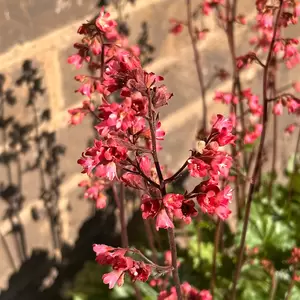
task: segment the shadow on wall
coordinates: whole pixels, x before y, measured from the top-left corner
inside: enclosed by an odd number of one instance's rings
[[[42,252],[34,252],[29,257],[26,236],[33,234],[26,231],[26,224],[23,224],[20,215],[25,202],[32,199],[26,199],[26,188],[35,189],[44,206],[43,212],[33,208],[31,217],[37,222],[43,215],[47,216],[50,223],[53,244],[58,254],[61,250],[60,225],[60,219],[58,207],[58,202],[60,195],[60,187],[64,176],[60,169],[60,159],[65,153],[65,147],[56,143],[55,132],[50,132],[46,130],[41,130],[42,126],[47,124],[51,117],[49,109],[40,110],[40,102],[45,101],[44,94],[45,90],[42,86],[42,79],[38,69],[34,67],[32,61],[27,60],[23,62],[21,74],[12,87],[6,89],[6,79],[4,75],[0,75],[0,122],[1,142],[0,166],[2,170],[2,175],[0,184],[1,200],[5,202],[1,207],[6,207],[1,217],[2,221],[9,220],[9,231],[1,232],[1,241],[9,263],[13,269],[17,269],[18,261],[24,263],[20,270],[21,274],[27,268],[28,262],[37,260],[46,260],[46,254]],[[23,182],[24,176],[30,175],[32,171],[37,171],[40,181],[33,186],[24,186]],[[26,96],[22,97],[15,96],[15,90],[21,86]],[[10,249],[7,240],[7,236],[12,236],[14,241],[14,252]],[[25,111],[26,116],[19,115],[19,111]],[[16,257],[11,253],[16,253]]]

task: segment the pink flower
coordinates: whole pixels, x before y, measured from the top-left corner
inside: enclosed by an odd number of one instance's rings
[[[103,6],[98,17],[97,18],[95,23],[99,30],[105,33],[112,31],[117,25],[117,23],[113,20],[109,20],[110,14],[110,13],[104,11],[104,7]]]
[[[205,177],[209,168],[209,165],[204,162],[200,159],[196,158],[192,158],[188,160],[188,168],[191,176],[196,177]]]
[[[111,265],[113,271],[109,273],[103,275],[102,279],[105,284],[108,284],[110,289],[114,287],[115,285],[122,286],[124,282],[124,278],[126,271],[133,281],[139,280],[145,282],[149,278],[152,268],[152,266],[141,261],[136,261],[129,257],[124,257],[128,249],[116,248],[111,247],[101,244],[103,245],[94,244],[93,249],[96,254],[96,260],[98,264],[103,265]]]
[[[209,0],[205,0],[203,4],[202,5],[202,10],[203,14],[207,16],[211,13],[212,9],[211,7],[212,5],[207,1]]]
[[[136,113],[136,115],[141,116],[146,116],[148,112],[148,101],[147,97],[143,96],[142,95],[140,92],[133,92],[135,93],[131,93],[130,96],[125,98],[124,103],[125,105],[125,102],[127,106],[132,108]],[[121,94],[125,92],[124,91],[125,89],[122,90]]]
[[[139,261],[133,261],[133,266],[128,270],[128,274],[129,274],[133,282],[134,282],[137,280],[144,282],[146,282],[148,279],[151,273],[151,266],[148,264],[143,263],[145,262]]]
[[[115,162],[109,162],[105,164],[106,165],[101,164],[97,166],[96,167],[95,176],[103,178],[107,178],[108,179],[111,181],[115,178],[117,174],[117,170]]]
[[[181,285],[181,292],[184,299],[203,300],[212,300],[212,296],[208,290],[204,290],[200,291],[198,290],[187,282],[183,282]],[[178,300],[177,295],[175,287],[171,287],[171,288],[170,292],[164,291],[160,292],[159,297],[158,295],[158,300]]]
[[[294,274],[293,275],[292,280],[298,282],[300,282],[300,275]]]
[[[140,176],[139,175],[128,172],[127,172],[122,175],[121,179],[126,185],[136,189],[143,190],[147,189],[146,188],[145,184],[144,179]]]
[[[245,134],[244,139],[244,144],[251,144],[255,142],[260,136],[262,131],[262,124],[255,124],[254,129],[253,131],[249,131]]]
[[[212,131],[211,135],[215,135],[214,136],[212,140],[217,141],[220,146],[223,146],[229,144],[233,144],[236,139],[236,137],[232,134],[233,124],[232,126],[232,122],[229,118],[225,118],[221,115],[219,114],[218,113],[216,122],[214,123],[212,127]]]
[[[88,62],[90,61],[90,57],[88,54],[89,49],[88,47],[84,45],[79,43],[75,43],[74,46],[74,48],[78,49],[78,53],[73,55],[69,56],[67,60],[69,64],[74,64],[76,68],[77,69],[81,68],[82,65],[84,61]]]
[[[237,104],[238,102],[238,98],[234,95],[231,94],[233,93],[226,93],[218,91],[215,92],[215,96],[214,100],[217,101],[219,101],[225,104],[229,104],[232,103]]]
[[[183,29],[183,24],[180,22],[174,19],[171,19],[170,22],[172,25],[172,29],[171,27],[170,32],[174,34],[175,35],[177,35],[181,33]]]
[[[101,53],[102,49],[102,45],[96,36],[92,41],[90,47],[94,55],[99,55]]]
[[[213,299],[211,293],[207,290],[202,290],[200,293],[200,297],[202,297],[198,300],[211,300]]]
[[[180,194],[168,194],[164,196],[163,201],[165,207],[172,211],[181,207],[184,200],[184,196]]]
[[[279,101],[275,103],[273,107],[273,113],[276,115],[282,115],[283,113],[283,106],[281,101]]]
[[[236,60],[236,65],[238,69],[242,69],[240,68],[246,67],[254,61],[255,61],[257,57],[255,52],[250,52],[245,55],[237,57]]]
[[[102,209],[107,206],[106,205],[107,198],[103,191],[105,187],[104,182],[99,180],[91,180],[91,182],[84,180],[79,183],[79,187],[80,186],[85,188],[84,198],[92,199],[92,200],[96,202],[96,208],[98,209]]]
[[[285,132],[288,134],[292,134],[295,130],[296,129],[296,125],[295,124],[291,124],[289,125],[285,128]]]
[[[138,159],[139,165],[144,174],[148,175],[146,176],[151,176],[151,169],[152,163],[149,157],[145,155],[144,156],[140,156]]]
[[[70,121],[69,119],[69,124],[73,125],[77,125],[81,123],[83,119],[89,112],[94,111],[94,105],[88,101],[83,101],[82,106],[82,107],[71,109],[68,110],[68,112],[71,116]]]
[[[97,198],[96,199],[96,208],[98,209],[102,209],[106,207],[107,198],[105,194],[101,193],[99,193]]]
[[[107,103],[103,103],[99,108],[100,114],[99,112],[99,117],[104,120],[95,126],[96,129],[100,135],[105,136],[111,131],[125,131],[132,126],[135,118],[135,112],[130,108],[122,104],[112,103],[111,104]]]
[[[98,257],[98,255],[106,253],[110,251],[114,250],[114,248],[103,244],[94,244],[93,246],[93,250],[96,254]]]
[[[295,248],[297,247],[293,248],[291,255],[292,256],[288,259],[288,263],[291,264],[298,264],[300,261],[300,248]]]
[[[91,82],[86,82],[86,83],[82,85],[79,89],[76,90],[76,92],[80,92],[82,95],[86,95],[87,97],[91,98],[91,93],[95,92],[94,91],[94,88]]]
[[[74,55],[69,56],[67,61],[68,61],[69,64],[74,64],[76,68],[77,69],[81,68],[82,64],[84,60],[84,58],[78,54],[74,54]]]
[[[205,28],[206,29],[201,30],[197,30],[197,39],[200,40],[204,40],[206,38],[207,34],[209,31],[209,30]]]
[[[155,87],[153,90],[155,94],[152,101],[155,109],[160,107],[168,104],[168,102],[173,95],[173,93],[169,93],[167,90],[167,87],[164,85],[163,85],[159,87]]]
[[[116,175],[116,163],[120,162],[125,160],[127,156],[127,149],[123,147],[117,145],[116,142],[110,139],[106,142],[99,141],[95,140],[94,142],[94,146],[86,149],[85,153],[82,153],[82,157],[78,160],[78,164],[82,165],[83,169],[82,173],[86,173],[90,175],[93,169],[97,166],[96,172],[96,176],[109,178],[109,180],[113,180]]]
[[[123,286],[125,273],[128,273],[133,281],[139,280],[145,282],[149,278],[152,268],[152,266],[141,261],[136,261],[129,257],[124,257],[128,250],[127,249],[108,247],[110,246],[94,244],[93,247],[94,252],[96,252],[96,260],[98,264],[103,265],[111,265],[113,271],[109,273],[103,275],[102,279],[105,284],[108,284],[110,289],[113,288],[117,283],[119,286]]]
[[[156,218],[156,229],[158,232],[159,228],[167,229],[170,228],[174,228],[174,224],[173,223],[170,219],[165,209],[161,209]]]
[[[237,15],[236,18],[236,22],[242,24],[242,25],[246,25],[247,21],[246,22],[246,17],[245,16],[240,14],[241,15]]]
[[[228,207],[229,204],[232,198],[232,191],[229,186],[225,187],[222,192],[215,184],[211,184],[209,181],[205,181],[200,184],[200,192],[202,193],[197,196],[197,200],[202,210],[203,211],[210,214],[215,214],[219,216],[222,220],[227,219],[231,212]]]
[[[300,104],[295,100],[291,98],[290,97],[287,101],[287,105],[288,111],[289,113],[293,113],[297,111],[300,107]]]
[[[179,219],[183,220],[186,224],[190,224],[191,220],[191,218],[197,216],[198,212],[195,208],[195,204],[193,200],[184,200],[182,203],[181,207],[179,209],[175,209],[174,212],[174,216]]]
[[[213,172],[218,175],[220,174],[226,178],[229,174],[229,171],[232,165],[232,157],[228,155],[217,155],[212,161],[211,163],[212,169]]]
[[[271,28],[273,25],[273,14],[271,10],[267,10],[262,14],[258,14],[257,16],[257,20],[260,26],[264,27],[265,28]]]
[[[293,57],[293,56],[297,55],[298,51],[297,49],[294,45],[288,44],[285,47],[284,55],[284,59]]]
[[[161,204],[161,200],[159,199],[153,199],[149,196],[145,194],[142,197],[142,202],[141,206],[142,214],[143,219],[154,218],[158,213],[160,209]]]
[[[109,289],[111,289],[115,286],[116,282],[118,286],[122,286],[124,282],[124,272],[121,268],[121,270],[115,270],[109,273],[104,274],[102,277],[103,283],[109,285]]]
[[[179,23],[175,25],[170,29],[170,32],[174,34],[175,35],[177,35],[182,32],[183,28],[183,25]]]

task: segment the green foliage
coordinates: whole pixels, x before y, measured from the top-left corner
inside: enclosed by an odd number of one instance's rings
[[[300,201],[300,195],[299,191],[300,183],[300,173],[296,170],[294,173],[294,159],[290,159],[285,173],[287,179],[285,184],[274,183],[275,177],[270,174],[263,177],[261,191],[256,194],[252,204],[249,224],[246,239],[246,244],[248,248],[258,247],[259,252],[251,263],[245,263],[242,272],[239,283],[239,299],[243,300],[260,299],[268,299],[270,296],[270,291],[272,284],[271,274],[267,273],[259,262],[262,259],[266,259],[272,262],[275,269],[274,281],[276,278],[276,286],[275,299],[284,299],[289,285],[291,281],[291,270],[287,262],[293,247],[299,247],[299,237],[300,223],[299,225],[300,213],[299,207]],[[300,290],[296,285],[292,290],[291,299],[300,299]],[[242,222],[239,225],[239,233],[236,238],[237,245],[240,239],[242,227]]]

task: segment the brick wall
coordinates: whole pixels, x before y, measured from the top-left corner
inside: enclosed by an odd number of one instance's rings
[[[39,109],[49,108],[52,117],[42,128],[56,131],[58,142],[66,145],[66,154],[61,164],[65,177],[62,187],[59,203],[63,216],[63,237],[66,242],[73,243],[77,236],[77,231],[83,221],[90,213],[91,208],[89,203],[78,198],[79,192],[76,186],[82,177],[76,161],[92,135],[90,122],[86,120],[82,126],[68,128],[67,123],[68,118],[66,110],[71,107],[76,106],[83,98],[73,92],[78,87],[72,76],[78,73],[66,62],[67,56],[73,53],[72,45],[78,38],[76,31],[81,22],[97,14],[96,0],[0,0],[0,10],[3,14],[0,25],[1,34],[0,41],[0,72],[7,76],[6,86],[12,85],[19,75],[20,68],[24,60],[32,59],[39,68],[46,90],[43,101]],[[174,169],[180,166],[192,145],[201,113],[201,102],[196,73],[193,63],[192,51],[187,34],[175,37],[168,34],[170,17],[185,18],[184,0],[137,0],[134,5],[127,4],[123,12],[131,32],[130,38],[133,43],[139,36],[143,22],[147,22],[148,26],[149,41],[155,49],[153,62],[145,68],[165,76],[167,88],[175,94],[169,106],[163,108],[161,114],[163,126],[168,133],[164,145],[165,150],[161,154],[162,161],[171,164]],[[50,237],[49,221],[45,218],[37,223],[32,220],[31,213],[32,208],[42,208],[43,204],[39,198],[39,173],[34,171],[24,174],[22,185],[26,199],[19,218],[24,225],[29,255],[34,248],[44,248],[53,253],[53,244]],[[209,18],[206,25],[213,31],[206,40],[199,45],[202,55],[205,80],[209,79],[212,74],[212,64],[230,69],[227,41],[223,31]],[[0,227],[2,238],[0,242],[0,288],[6,286],[8,278],[21,263],[17,257],[11,233],[11,222],[2,219]],[[222,105],[212,104],[213,89],[230,90],[230,82],[215,82],[208,92],[209,114],[226,111]],[[251,85],[258,94],[261,92],[261,73],[259,67],[253,67],[250,71],[242,74],[247,84]],[[240,26],[237,31],[238,55],[248,50],[246,40],[249,36],[245,27]],[[7,112],[23,122],[31,121],[23,103]],[[253,1],[242,0],[239,9],[249,18],[255,14]],[[283,71],[280,81],[282,85],[292,80],[299,70],[294,70],[289,72]],[[7,179],[5,168],[0,164],[0,182],[6,183]],[[22,162],[29,161],[37,154],[33,151],[22,158]],[[8,204],[0,201],[0,217],[2,218]],[[14,263],[9,262],[4,245],[7,245],[13,257]],[[21,87],[15,90],[20,99],[26,98]],[[8,147],[1,139],[1,153]],[[280,122],[280,128],[290,121],[286,118],[284,122]],[[118,15],[112,6],[113,17]],[[69,206],[73,207],[71,213],[67,210]],[[285,151],[284,158],[289,154]],[[283,146],[285,141],[279,141]],[[298,32],[296,27],[293,33]]]

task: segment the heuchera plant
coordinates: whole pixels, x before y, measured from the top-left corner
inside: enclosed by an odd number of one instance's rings
[[[290,69],[300,62],[300,55],[297,49],[298,39],[284,37],[281,29],[296,23],[300,12],[300,2],[289,0],[282,0],[271,3],[265,0],[256,1],[257,13],[256,23],[253,29],[256,34],[250,42],[254,49],[240,57],[235,54],[234,26],[247,24],[245,16],[236,14],[237,0],[203,0],[195,10],[204,17],[215,14],[219,25],[226,34],[232,58],[232,91],[216,91],[214,100],[229,105],[228,117],[219,114],[212,119],[211,126],[207,128],[207,114],[206,91],[215,79],[225,80],[231,75],[225,69],[218,69],[212,78],[205,84],[201,63],[201,54],[196,45],[210,34],[209,29],[194,27],[191,0],[186,0],[187,21],[172,19],[170,32],[178,36],[187,28],[191,39],[203,105],[203,118],[199,130],[197,147],[191,150],[181,168],[172,175],[159,161],[158,152],[162,150],[160,143],[166,136],[159,118],[159,109],[172,101],[173,94],[162,83],[163,77],[144,70],[139,59],[139,49],[135,46],[130,48],[126,39],[117,32],[117,23],[111,19],[109,13],[102,10],[97,18],[80,26],[78,33],[83,36],[81,42],[73,44],[77,52],[67,60],[78,69],[85,63],[94,71],[93,75],[78,75],[74,78],[82,84],[77,91],[86,97],[80,107],[69,110],[71,125],[79,125],[87,114],[92,115],[97,121],[95,128],[98,136],[91,147],[84,150],[78,163],[90,178],[78,184],[85,188],[85,197],[94,200],[98,209],[106,207],[105,190],[111,186],[120,214],[122,233],[122,249],[100,244],[93,245],[97,263],[111,266],[112,271],[103,276],[103,282],[111,287],[123,285],[125,275],[132,280],[137,298],[141,298],[135,281],[148,281],[151,275],[172,273],[174,286],[168,289],[168,283],[152,280],[149,284],[163,287],[157,299],[195,299],[208,300],[213,298],[214,294],[216,260],[220,235],[219,226],[216,232],[211,290],[198,290],[186,282],[181,283],[178,271],[178,261],[174,230],[177,225],[188,224],[201,212],[217,219],[217,227],[231,215],[229,205],[233,197],[233,190],[228,183],[234,181],[235,199],[239,212],[244,208],[243,226],[237,258],[236,270],[231,287],[230,299],[236,299],[237,285],[244,259],[246,235],[254,193],[260,185],[261,169],[269,112],[273,111],[275,123],[277,116],[282,114],[284,106],[289,113],[298,114],[300,100],[291,93],[276,89],[275,81],[278,64],[282,62]],[[169,245],[169,258],[163,266],[157,264],[156,258],[150,259],[137,249],[129,247],[124,214],[124,187],[135,189],[140,197],[140,208],[143,220],[154,219],[156,230],[167,230]],[[254,63],[259,64],[263,70],[262,100],[249,88],[242,88],[240,73]],[[199,178],[199,183],[192,189],[181,194],[167,192],[167,188],[179,178],[186,169],[192,177]],[[288,262],[294,265],[299,259],[299,251],[295,247]],[[286,132],[292,133],[299,124],[295,121],[286,128]],[[297,93],[300,89],[298,81],[291,84]],[[262,265],[270,271],[271,266],[265,259]],[[120,102],[113,102],[111,95],[118,95]],[[251,145],[251,153],[246,151],[246,144]],[[233,170],[242,176],[232,176]],[[273,154],[273,166],[276,158]],[[295,272],[294,281],[298,278]],[[98,96],[98,103],[94,100]]]

